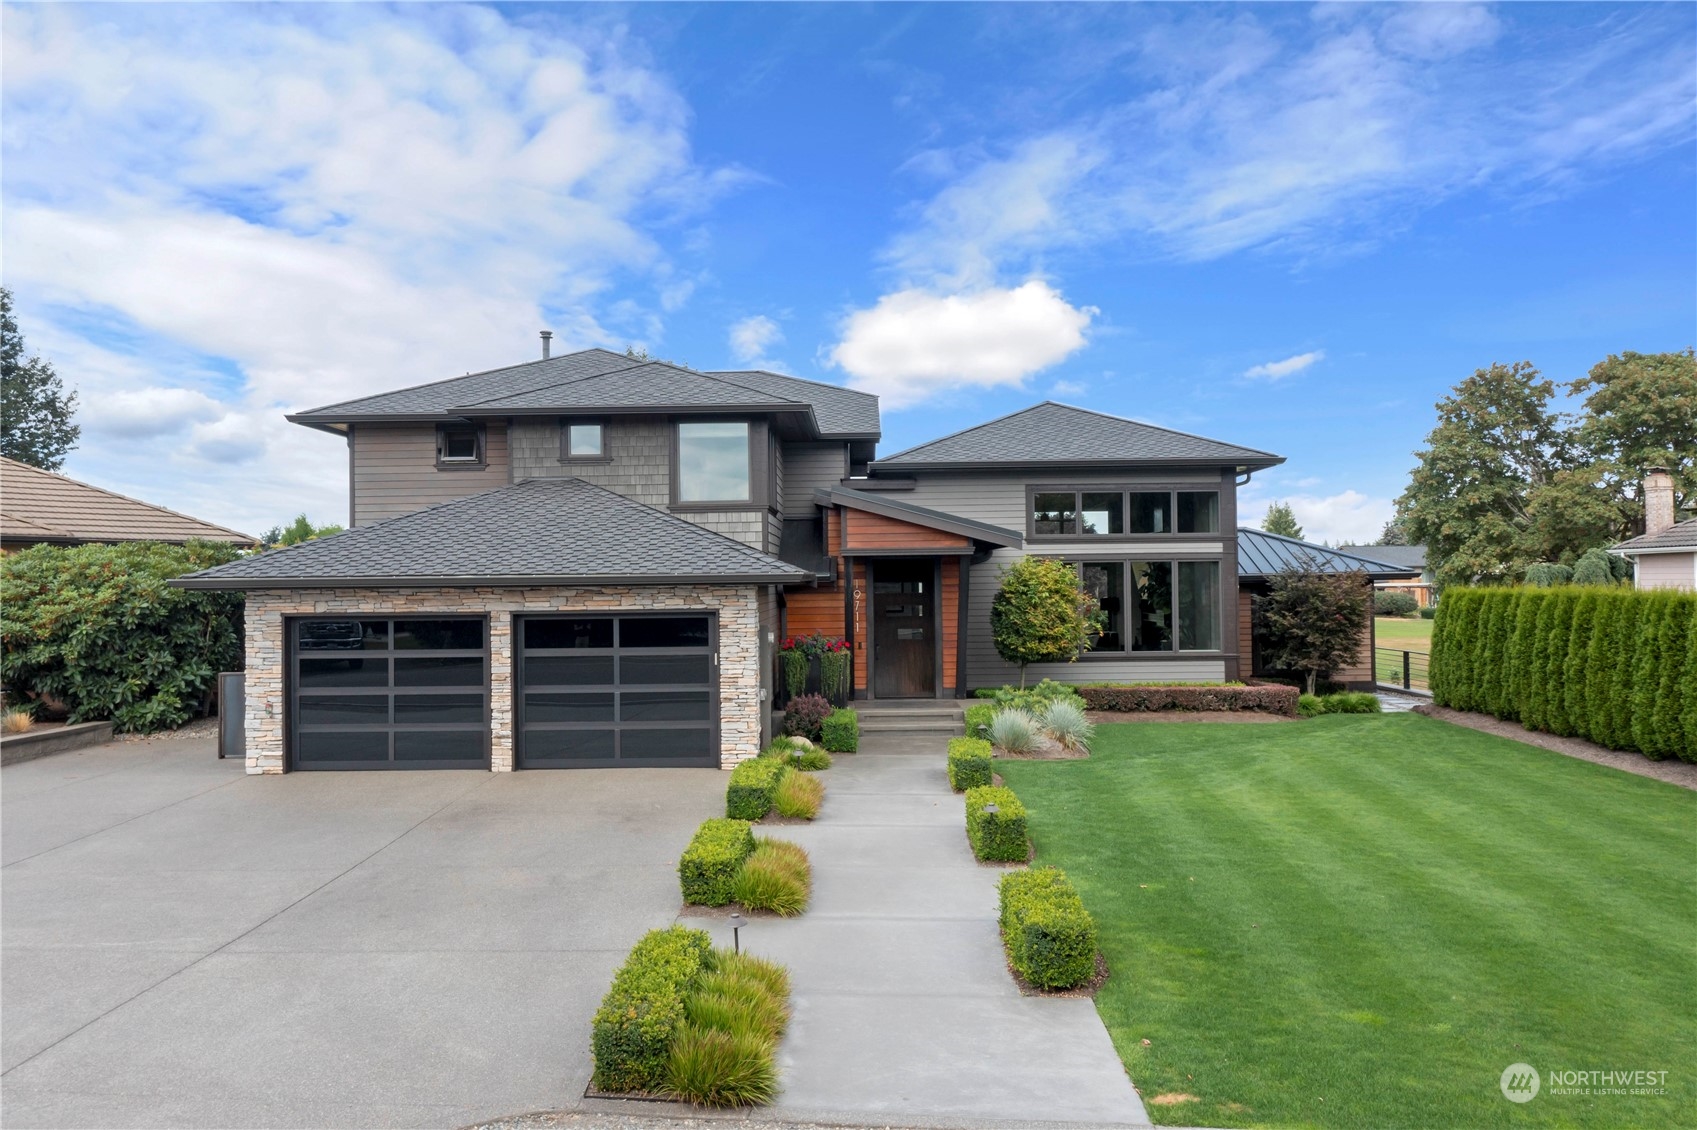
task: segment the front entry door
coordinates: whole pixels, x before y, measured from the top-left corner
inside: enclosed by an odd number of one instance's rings
[[[927,558],[913,560],[873,562],[873,692],[878,698],[934,697],[936,686],[936,609],[933,561]]]

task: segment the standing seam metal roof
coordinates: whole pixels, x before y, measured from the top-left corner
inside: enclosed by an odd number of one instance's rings
[[[1238,569],[1240,576],[1270,576],[1289,569],[1299,569],[1317,566],[1324,572],[1364,572],[1372,576],[1406,576],[1418,573],[1418,569],[1375,560],[1253,528],[1238,527]]]

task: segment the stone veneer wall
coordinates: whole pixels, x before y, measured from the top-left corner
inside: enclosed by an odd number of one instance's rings
[[[718,613],[721,767],[727,769],[759,752],[761,740],[761,661],[759,607],[755,585],[659,585],[631,586],[512,588],[308,589],[248,592],[246,600],[246,764],[248,774],[283,773],[286,764],[283,728],[287,710],[284,680],[285,616],[327,614],[372,615],[427,613],[486,614],[489,618],[491,662],[491,768],[497,772],[514,769],[512,614],[558,611],[714,610]]]

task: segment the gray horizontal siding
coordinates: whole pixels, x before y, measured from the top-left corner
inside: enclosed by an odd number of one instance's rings
[[[783,492],[780,496],[783,516],[793,518],[810,518],[817,515],[813,495],[816,490],[838,485],[846,472],[845,446],[842,442],[783,443],[784,479]]]
[[[1026,528],[1026,492],[1028,485],[1123,485],[1141,483],[1194,483],[1211,488],[1222,482],[1217,471],[1083,472],[1069,470],[1054,472],[1023,472],[1004,474],[920,473],[914,491],[891,494],[894,499],[1023,532]]]
[[[362,423],[353,427],[352,514],[355,525],[365,525],[509,484],[511,480],[506,426],[493,422],[487,426],[485,440],[486,465],[480,469],[439,470],[436,465],[436,428],[430,424],[391,425]]]
[[[670,463],[669,426],[664,420],[612,419],[605,422],[604,443],[610,462],[560,462],[561,441],[559,421],[515,421],[512,429],[514,479],[574,477],[594,483],[648,505],[664,508],[670,503]]]

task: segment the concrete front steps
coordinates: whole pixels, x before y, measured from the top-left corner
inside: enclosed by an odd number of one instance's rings
[[[958,700],[866,700],[851,703],[859,715],[860,729],[863,734],[900,732],[931,734],[958,735],[964,732],[964,707]]]

